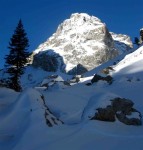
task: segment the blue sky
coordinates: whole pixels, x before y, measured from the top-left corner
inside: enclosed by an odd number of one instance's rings
[[[29,51],[34,50],[39,44],[43,42],[49,37],[56,31],[58,25],[66,19],[70,17],[71,13],[80,12],[88,13],[89,15],[93,15],[101,19],[107,26],[110,31],[117,33],[121,33],[131,35],[132,39],[136,36],[139,36],[139,29],[143,27],[143,0],[0,0],[0,56],[1,60],[0,69],[4,63],[4,59],[5,55],[9,53],[8,44],[11,37],[19,20],[22,19],[28,37],[30,42],[30,46]]]

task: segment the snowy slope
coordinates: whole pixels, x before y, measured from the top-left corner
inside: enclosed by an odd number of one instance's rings
[[[64,88],[57,88],[54,86],[46,90],[39,89],[34,87],[41,84],[42,78],[46,76],[46,73],[39,70],[39,77],[37,78],[38,82],[33,84],[33,88],[27,89],[21,94],[15,92],[7,89],[0,88],[0,117],[1,121],[0,128],[0,149],[5,150],[65,150],[93,150],[91,149],[103,150],[107,149],[112,150],[137,150],[143,150],[143,126],[128,126],[116,120],[116,122],[108,122],[89,120],[89,117],[93,116],[97,107],[103,107],[110,103],[110,100],[116,97],[130,98],[135,104],[135,108],[143,114],[143,102],[142,98],[143,78],[143,47],[140,47],[139,49],[123,58],[119,63],[113,66],[114,71],[110,72],[114,79],[114,82],[110,85],[103,81],[97,82],[90,86],[86,86],[84,82],[88,82],[92,78],[93,72],[91,72],[86,77],[81,79],[80,83]],[[64,124],[52,127],[48,127],[45,122],[43,105],[40,101],[40,94],[44,95],[46,104],[56,117],[62,120]],[[23,77],[23,83],[25,86],[29,84],[25,77]],[[31,86],[32,88],[32,81]]]
[[[142,69],[142,65],[141,65],[143,62],[143,58],[142,60],[143,56],[143,47],[140,47],[139,49],[132,53],[128,55],[119,63],[118,64],[114,69],[115,69],[117,74],[123,74],[121,75],[126,74],[140,74],[141,76]]]

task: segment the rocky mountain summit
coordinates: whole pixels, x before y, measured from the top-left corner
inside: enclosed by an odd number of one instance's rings
[[[33,53],[33,65],[36,67],[40,67],[44,69],[45,70],[49,71],[49,65],[46,60],[50,60],[50,64],[57,64],[56,70],[58,68],[64,72],[73,74],[78,73],[76,74],[81,74],[96,67],[101,64],[115,57],[121,53],[121,51],[125,51],[132,47],[132,43],[129,38],[130,37],[126,36],[120,35],[120,39],[122,37],[122,41],[120,41],[117,37],[116,39],[115,34],[109,32],[105,24],[101,22],[101,20],[96,17],[83,13],[76,13],[71,15],[70,19],[66,19],[64,22],[59,25],[56,32],[45,42],[38,47]],[[122,42],[123,41],[127,41],[124,39],[128,39],[127,43],[123,42]]]

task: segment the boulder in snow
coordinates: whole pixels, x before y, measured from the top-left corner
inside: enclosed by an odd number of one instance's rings
[[[110,84],[112,84],[113,80],[113,78],[109,75],[105,77],[101,76],[97,74],[95,74],[91,81],[91,83],[98,82],[100,80],[106,81]]]
[[[91,120],[95,119],[96,120],[107,121],[114,122],[115,120],[115,113],[112,107],[110,106],[105,107],[107,108],[101,108],[95,109],[98,111],[92,119],[91,117]]]
[[[142,117],[141,113],[135,109],[133,107],[134,103],[130,100],[123,98],[118,97],[112,100],[111,105],[109,105],[105,108],[98,108],[95,110],[99,111],[95,113],[94,117],[90,118],[93,120],[93,119],[97,120],[108,121],[115,121],[115,117],[117,117],[118,120],[123,123],[127,125],[142,125],[142,120],[141,122]],[[132,117],[131,115],[135,114],[133,113],[135,113],[139,114],[135,117]],[[131,117],[129,117],[130,115]]]

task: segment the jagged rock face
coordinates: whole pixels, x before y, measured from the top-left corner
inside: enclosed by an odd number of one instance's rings
[[[129,50],[133,48],[133,44],[129,36],[127,35],[122,34],[118,34],[111,32],[110,33],[114,41],[115,47],[119,52],[120,53],[122,53]]]
[[[39,52],[39,53],[34,55],[33,57],[33,61],[32,65],[37,68],[39,68],[39,67],[46,71],[51,72],[55,72],[61,67],[59,66],[63,66],[64,64],[61,56],[57,53],[56,53],[52,50],[47,50],[49,51]]]
[[[76,13],[71,15],[70,19],[65,20],[62,24],[60,24],[56,32],[44,43],[39,46],[34,52],[36,54],[42,51],[47,51],[50,49],[54,50],[57,53],[62,57],[65,64],[65,71],[71,73],[71,70],[77,66],[79,63],[86,70],[90,70],[107,61],[113,58],[118,55],[118,51],[114,48],[114,42],[111,35],[108,30],[105,24],[101,22],[101,20],[93,16],[90,16],[86,14],[82,13],[80,14]]]

